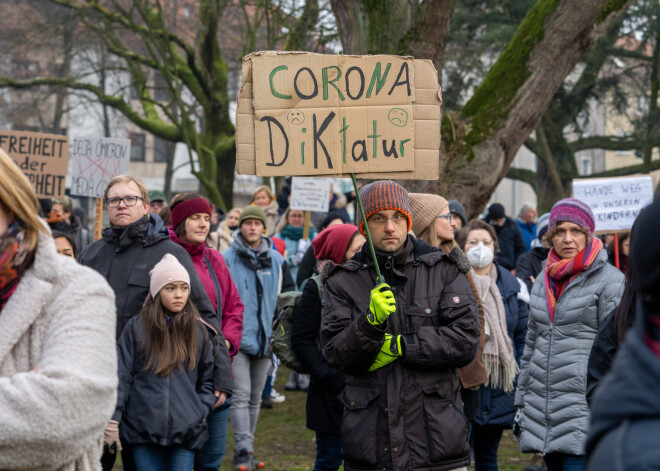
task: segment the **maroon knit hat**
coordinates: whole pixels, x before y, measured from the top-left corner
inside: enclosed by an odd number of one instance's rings
[[[556,224],[563,222],[571,222],[585,229],[588,229],[591,234],[595,229],[595,218],[589,206],[580,200],[573,198],[566,198],[557,202],[551,209],[549,220],[549,227],[551,228]]]
[[[382,210],[397,210],[404,214],[407,218],[407,232],[409,232],[412,225],[412,220],[407,191],[401,185],[389,180],[384,180],[371,183],[362,187],[359,192],[365,212],[365,219],[367,219],[373,214]],[[362,234],[366,236],[363,223],[359,210],[356,218],[357,226]]]
[[[210,216],[212,215],[210,206],[207,200],[203,198],[195,198],[189,200],[183,201],[174,206],[174,207],[171,211],[171,224],[173,228],[175,228],[188,217],[194,214],[200,213],[204,213]]]
[[[337,224],[323,230],[313,239],[312,243],[315,257],[319,260],[329,259],[338,264],[342,264],[344,260],[351,239],[357,231],[357,227],[351,224]]]

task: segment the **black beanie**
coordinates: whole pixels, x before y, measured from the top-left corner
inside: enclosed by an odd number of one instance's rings
[[[660,245],[657,238],[660,233],[660,198],[655,198],[654,202],[642,210],[634,224],[635,228],[632,235],[630,249],[630,261],[634,276],[635,288],[639,296],[644,296],[647,300],[656,303],[660,303]]]

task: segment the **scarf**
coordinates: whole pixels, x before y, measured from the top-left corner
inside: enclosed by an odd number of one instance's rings
[[[303,238],[303,232],[304,226],[294,227],[287,223],[285,227],[280,231],[279,236],[284,239],[288,239],[298,241]],[[312,224],[309,231],[309,239],[311,240],[316,234],[316,229]]]
[[[16,288],[26,270],[31,266],[34,260],[35,250],[29,250],[27,245],[26,230],[19,225],[18,222],[14,222],[9,227],[4,234],[0,235],[0,313]]]
[[[554,322],[554,314],[557,302],[567,286],[582,272],[588,270],[600,251],[603,247],[603,243],[596,237],[592,237],[592,241],[588,245],[572,258],[568,259],[562,259],[553,248],[549,252],[544,272],[545,278],[545,285],[548,310],[551,322]]]
[[[494,388],[501,388],[506,394],[513,391],[515,377],[519,371],[513,352],[512,342],[508,334],[506,320],[506,312],[500,292],[497,286],[497,267],[492,263],[489,273],[485,275],[478,275],[471,269],[477,292],[483,302],[485,319],[491,334],[486,338],[483,357],[488,377],[487,385]]]

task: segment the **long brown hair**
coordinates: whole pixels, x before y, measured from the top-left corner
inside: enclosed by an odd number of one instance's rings
[[[161,303],[160,294],[157,294],[155,298],[150,297],[140,313],[143,331],[142,350],[145,356],[145,370],[151,370],[156,374],[164,377],[169,376],[172,372],[181,368],[186,360],[190,371],[195,370],[198,341],[197,325],[199,314],[193,303],[188,299],[182,311],[172,316],[172,326],[171,331],[166,318],[170,313],[166,312]],[[207,333],[202,329],[204,337]]]

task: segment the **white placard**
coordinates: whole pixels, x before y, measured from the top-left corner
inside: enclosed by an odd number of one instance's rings
[[[129,167],[131,143],[130,139],[108,138],[72,137],[69,147],[69,173],[71,177],[71,195],[102,198],[105,187],[113,177],[126,173]]]
[[[594,214],[596,224],[595,231],[611,232],[630,229],[634,221],[643,207],[652,202],[653,198],[653,184],[651,176],[638,176],[632,177],[589,179],[573,180],[573,193],[574,197],[588,204]]]
[[[330,180],[323,178],[316,178],[294,177],[292,179],[290,205],[290,209],[319,212],[325,212],[329,211],[330,186],[331,184]]]

